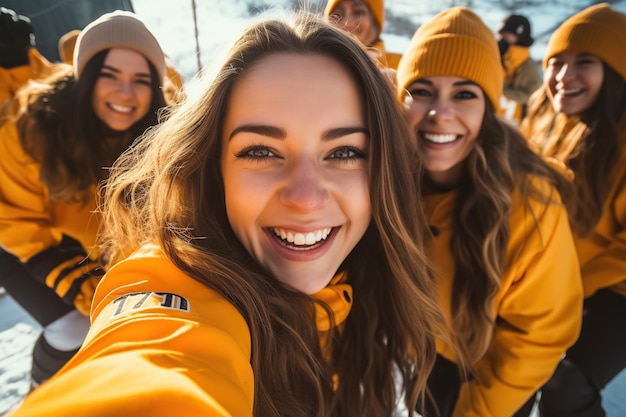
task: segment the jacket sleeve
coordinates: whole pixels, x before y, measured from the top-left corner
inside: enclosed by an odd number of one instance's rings
[[[519,103],[526,103],[533,92],[542,85],[541,74],[540,74],[536,64],[530,58],[518,69],[510,83],[505,83],[503,87],[503,93],[506,98],[513,100]]]
[[[91,301],[91,289],[102,274],[96,261],[90,259],[85,250],[79,242],[64,235],[57,229],[52,227],[52,216],[47,191],[39,179],[39,167],[22,149],[14,121],[7,121],[0,130],[0,179],[0,244],[9,252],[18,257],[35,279],[53,289],[69,305],[75,305],[84,314],[88,314]]]
[[[622,167],[620,171],[621,175],[615,178],[616,186],[612,200],[605,205],[604,211],[593,235],[587,238],[588,242],[579,242],[579,250],[586,248],[597,253],[582,265],[582,274],[585,293],[585,297],[590,297],[600,289],[620,285],[620,293],[626,296],[626,256],[626,170]]]
[[[249,331],[245,320],[229,302],[202,284],[184,274],[162,257],[142,256],[123,261],[110,270],[101,281],[96,291],[92,313],[92,326],[80,351],[60,372],[28,396],[12,417],[37,416],[147,416],[252,416],[253,392],[253,376],[250,363],[251,348]]]
[[[517,215],[511,217],[511,240],[508,253],[509,270],[503,280],[495,308],[497,316],[496,327],[492,341],[487,353],[476,365],[476,378],[462,385],[454,417],[496,417],[511,416],[548,380],[565,352],[578,338],[582,317],[582,286],[578,260],[565,209],[559,205],[550,205],[545,208],[540,204],[534,204],[532,213],[526,207],[518,208]],[[539,229],[535,225],[536,220],[539,224]]]

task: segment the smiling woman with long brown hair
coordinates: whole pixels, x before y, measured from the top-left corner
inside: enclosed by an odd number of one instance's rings
[[[415,135],[424,169],[422,194],[432,232],[427,245],[427,253],[434,264],[440,304],[447,315],[449,341],[439,338],[437,362],[428,384],[435,400],[423,411],[432,416],[436,408],[444,416],[510,417],[527,402],[550,376],[565,351],[576,339],[580,326],[582,291],[573,238],[568,224],[568,215],[559,191],[568,199],[572,187],[562,175],[531,151],[523,137],[512,126],[495,116],[503,86],[499,52],[493,33],[476,14],[467,8],[455,7],[442,12],[417,30],[398,68],[398,96],[406,103],[408,119]]]
[[[303,15],[290,23],[269,19],[248,28],[235,44],[215,76],[207,75],[201,90],[188,97],[158,126],[119,159],[106,186],[102,251],[111,266],[97,288],[92,313],[93,326],[82,349],[58,375],[29,396],[15,416],[43,413],[47,415],[164,415],[259,416],[392,416],[399,398],[395,382],[396,370],[404,377],[403,395],[410,409],[420,404],[435,355],[435,338],[442,323],[421,241],[426,227],[414,189],[416,181],[415,148],[400,107],[379,69],[352,38],[318,18]]]

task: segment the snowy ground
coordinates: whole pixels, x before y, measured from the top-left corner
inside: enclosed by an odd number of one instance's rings
[[[30,367],[32,346],[40,331],[39,327],[9,296],[0,294],[0,416],[18,404],[27,392],[29,386],[28,377]],[[133,0],[135,11],[143,18],[159,40],[165,51],[172,59],[187,81],[193,78],[198,69],[193,14],[190,1],[178,1],[175,8],[170,0]],[[205,0],[196,0],[200,58],[201,66],[211,64],[220,50],[249,20],[243,17],[250,1],[236,0],[223,1]],[[530,52],[535,60],[541,60],[550,31],[563,19],[594,2],[590,0],[545,1],[539,6],[523,8],[515,12],[531,17],[533,32],[537,39]],[[459,1],[441,0],[431,2],[414,0],[386,0],[387,7],[394,15],[411,16],[416,25],[424,22],[448,6],[464,3]],[[604,403],[608,417],[626,417],[626,370],[605,390]],[[492,6],[495,2],[487,0],[474,0],[472,8],[482,17],[489,27],[496,29],[507,12]],[[383,37],[389,50],[403,53],[408,44],[409,38],[385,33]],[[626,0],[612,2],[615,9],[626,12]],[[285,5],[288,0],[273,0],[277,6]]]

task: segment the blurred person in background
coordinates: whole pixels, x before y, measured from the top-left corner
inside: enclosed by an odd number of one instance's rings
[[[511,14],[504,19],[498,31],[499,37],[498,45],[500,50],[505,75],[504,79],[503,94],[500,101],[500,109],[499,114],[509,121],[518,124],[525,114],[528,100],[533,92],[541,86],[541,76],[538,66],[530,56],[530,47],[534,42],[531,33],[531,24],[527,17],[515,14]]]
[[[381,36],[384,26],[384,19],[385,15],[384,0],[328,0],[324,13],[331,23],[355,36],[367,50],[370,55],[379,62],[382,67],[394,69],[397,67],[401,54],[386,51]]]

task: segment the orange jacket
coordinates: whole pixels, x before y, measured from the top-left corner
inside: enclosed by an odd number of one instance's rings
[[[402,55],[398,53],[390,52],[385,49],[384,43],[382,40],[377,42],[370,47],[366,47],[367,52],[374,58],[376,59],[381,66],[385,68],[389,68],[394,70],[398,68],[397,67]]]
[[[626,296],[626,144],[626,131],[622,137],[622,147],[620,159],[610,177],[610,188],[601,217],[590,236],[576,239],[576,245],[580,261],[585,297],[589,297],[601,288],[607,288]]]
[[[87,206],[83,207],[79,203],[54,202],[50,200],[47,189],[39,179],[40,165],[35,162],[24,151],[20,143],[15,121],[8,121],[0,129],[0,179],[0,245],[24,262],[46,249],[59,244],[64,234],[78,240],[85,249],[97,258],[94,249],[97,230],[100,222],[100,216],[94,213],[96,206],[94,187],[94,197]]]
[[[249,329],[243,317],[235,307],[214,291],[180,271],[154,247],[145,247],[136,254],[113,267],[101,281],[96,291],[91,314],[92,326],[80,351],[58,374],[31,393],[12,416],[91,416],[136,416],[171,417],[172,413],[183,416],[226,416],[241,417],[252,416],[254,393],[254,377],[250,362],[251,344]],[[338,324],[347,317],[352,305],[344,298],[344,291],[351,295],[351,286],[336,282],[343,278],[339,276],[315,296],[327,302],[335,312]],[[318,327],[322,333],[329,320],[318,309]]]
[[[29,53],[29,65],[18,66],[10,69],[0,68],[0,124],[9,117],[16,113],[17,106],[12,101],[18,90],[30,80],[42,79],[50,75],[56,70],[56,66],[51,63],[34,48],[30,48]]]
[[[565,208],[558,204],[549,205],[530,199],[531,212],[524,202],[518,189],[514,194],[510,219],[510,238],[506,254],[506,268],[501,279],[501,287],[493,300],[492,313],[498,320],[488,352],[475,365],[477,372],[474,379],[462,385],[453,417],[495,417],[510,416],[529,399],[531,395],[547,381],[564,353],[578,338],[582,314],[582,286],[576,251]],[[457,193],[452,191],[442,194],[426,195],[424,199],[430,224],[439,230],[428,249],[429,257],[435,265],[440,303],[449,322],[454,265],[449,248],[452,231],[452,217]],[[457,359],[449,346],[439,339],[437,343],[438,352],[453,362]],[[546,182],[535,181],[538,186],[552,196],[556,193]]]

